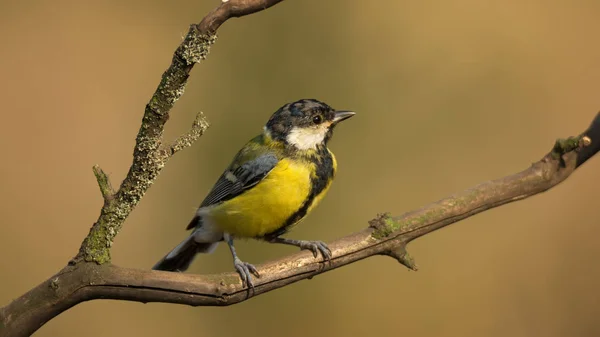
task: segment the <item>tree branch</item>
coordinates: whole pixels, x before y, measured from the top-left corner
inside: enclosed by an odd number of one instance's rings
[[[330,244],[333,256],[330,262],[323,262],[304,251],[258,267],[261,276],[252,292],[243,288],[239,276],[234,272],[211,275],[195,275],[123,268],[110,264],[110,246],[125,220],[154,181],[170,157],[193,143],[204,133],[208,125],[202,114],[198,115],[190,131],[168,145],[163,144],[163,130],[171,109],[184,90],[189,74],[195,63],[204,59],[216,38],[215,32],[227,19],[250,14],[277,4],[283,0],[232,0],[223,2],[197,25],[192,25],[184,40],[175,52],[172,61],[146,108],[136,140],[132,164],[127,175],[115,193],[107,176],[97,165],[94,170],[104,201],[100,216],[81,245],[79,252],[64,269],[6,306],[0,309],[0,337],[30,335],[54,317],[81,302],[96,299],[114,299],[145,302],[161,302],[185,304],[197,306],[219,306],[235,304],[252,297],[357,261],[375,255],[389,255],[409,268],[416,270],[416,264],[405,248],[409,242],[430,232],[486,210],[540,193],[562,182],[600,149],[600,113],[596,117],[589,128],[579,136],[557,141],[550,152],[526,170],[500,179],[487,182],[398,217],[382,214],[369,222],[370,226],[362,231],[337,240]]]
[[[170,66],[164,73],[160,83],[146,107],[136,141],[132,164],[118,191],[107,198],[103,175],[96,174],[105,202],[98,219],[83,242],[78,253],[71,262],[76,263],[83,261],[101,263],[110,262],[110,248],[123,223],[155,180],[170,157],[180,150],[189,146],[201,136],[209,126],[202,114],[198,115],[190,133],[179,138],[172,145],[166,146],[162,144],[164,126],[169,117],[169,113],[177,100],[183,95],[189,74],[195,64],[205,59],[209,52],[210,47],[216,40],[215,31],[229,18],[248,15],[273,6],[283,0],[231,0],[223,2],[198,24],[191,25],[186,36],[175,52]]]
[[[600,114],[597,114],[590,128],[579,136],[557,141],[552,150],[540,160],[524,171],[495,180],[486,182],[411,212],[395,217],[383,213],[369,222],[370,226],[362,231],[334,241],[329,245],[333,256],[330,262],[323,262],[307,252],[300,252],[257,267],[262,277],[255,280],[256,285],[252,293],[242,286],[239,276],[234,272],[210,275],[198,275],[124,268],[108,264],[82,263],[68,267],[19,298],[0,311],[0,321],[13,330],[12,336],[26,335],[56,315],[81,302],[96,299],[113,299],[144,302],[159,302],[185,304],[195,306],[224,306],[239,303],[249,298],[320,274],[371,256],[380,255],[391,256],[407,267],[416,270],[416,265],[406,250],[406,245],[411,241],[433,231],[486,210],[541,193],[557,185],[571,175],[576,169],[600,150]]]
[[[198,26],[198,29],[203,32],[214,32],[227,20],[234,17],[240,17],[252,14],[264,10],[277,4],[284,0],[222,0],[222,4],[209,13],[206,17],[204,17]]]

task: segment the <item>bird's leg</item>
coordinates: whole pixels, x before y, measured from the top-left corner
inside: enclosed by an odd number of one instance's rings
[[[251,274],[254,274],[257,278],[261,277],[254,265],[246,262],[241,261],[237,255],[236,250],[233,244],[233,237],[225,232],[224,239],[227,243],[230,249],[234,262],[234,266],[236,270],[239,274],[241,278],[243,286],[247,286],[250,288],[254,287]]]
[[[331,251],[325,243],[321,241],[316,241],[296,240],[278,237],[272,237],[267,239],[268,242],[273,243],[277,243],[296,246],[303,250],[310,250],[315,258],[317,258],[320,251],[324,261],[330,260],[332,256]]]

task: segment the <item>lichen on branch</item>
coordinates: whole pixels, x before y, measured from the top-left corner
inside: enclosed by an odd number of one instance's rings
[[[202,114],[198,115],[190,131],[176,140],[172,145],[163,146],[163,136],[164,126],[169,117],[169,113],[177,100],[183,95],[189,74],[195,63],[205,59],[209,52],[211,46],[216,40],[216,35],[209,33],[201,33],[196,25],[191,25],[187,35],[175,52],[170,66],[164,73],[156,90],[145,109],[140,129],[137,136],[133,156],[133,161],[127,175],[117,192],[111,192],[110,183],[106,175],[96,166],[94,170],[105,202],[98,219],[83,242],[77,255],[72,262],[84,261],[102,264],[110,261],[110,248],[123,223],[158,176],[170,157],[180,150],[190,146],[208,129],[208,122]]]

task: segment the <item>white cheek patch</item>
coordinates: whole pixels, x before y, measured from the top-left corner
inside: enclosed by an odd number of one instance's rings
[[[263,133],[266,137],[270,139],[272,138],[271,133],[267,126],[265,125],[263,128]]]
[[[305,128],[300,128],[294,127],[289,133],[286,138],[287,142],[293,145],[300,150],[316,149],[317,145],[322,144],[325,138],[327,132],[327,128],[322,126],[311,128],[313,127]]]

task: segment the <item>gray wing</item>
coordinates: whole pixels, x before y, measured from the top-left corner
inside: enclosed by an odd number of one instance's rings
[[[249,189],[259,183],[275,166],[279,160],[273,153],[265,153],[257,157],[238,166],[233,165],[223,173],[210,192],[199,207],[204,207],[212,205],[231,199]]]

